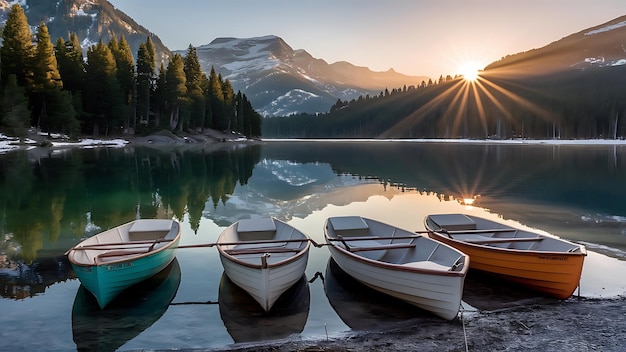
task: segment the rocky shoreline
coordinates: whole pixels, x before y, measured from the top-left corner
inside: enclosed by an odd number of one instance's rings
[[[10,137],[0,134],[0,152],[9,150],[38,147],[45,148],[56,148],[96,146],[106,147],[132,145],[174,145],[195,144],[197,145],[239,141],[253,141],[240,134],[223,132],[208,129],[196,134],[187,133],[175,134],[165,130],[144,136],[130,135],[99,137],[83,137],[78,140],[70,140],[66,137],[59,135],[49,135],[41,133],[37,133],[32,129],[25,138],[21,140],[15,137]]]
[[[592,299],[573,297],[564,301],[555,301],[526,305],[518,305],[513,308],[484,311],[461,317],[450,322],[435,318],[405,325],[392,330],[355,333],[345,337],[311,341],[303,340],[289,340],[228,346],[227,350],[247,352],[258,351],[335,351],[339,352],[356,351],[455,351],[538,351],[547,352],[568,351],[573,352],[594,351],[617,352],[626,350],[626,298],[602,299]]]

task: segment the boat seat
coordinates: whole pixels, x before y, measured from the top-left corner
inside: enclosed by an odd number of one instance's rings
[[[477,228],[476,223],[472,219],[467,216],[463,214],[438,214],[434,215],[429,215],[429,219],[433,222],[440,227],[449,231],[476,230]]]
[[[448,271],[452,268],[449,266],[447,266],[430,261],[418,261],[414,262],[409,262],[402,265],[408,267],[412,268],[423,269],[441,271]]]
[[[272,218],[267,217],[265,218],[259,218],[243,219],[238,221],[237,228],[238,236],[240,241],[250,241],[269,240],[274,239],[276,232],[276,226]]]
[[[472,242],[489,241],[495,238],[492,237],[474,234],[452,234],[452,238],[461,241],[468,242]]]
[[[172,228],[172,220],[165,219],[159,220],[149,219],[151,220],[141,219],[135,221],[128,230],[128,237],[129,241],[148,241],[166,237]]]
[[[366,222],[359,216],[344,216],[338,217],[329,218],[329,222],[331,225],[335,233],[339,236],[347,237],[354,236],[367,236],[369,233],[369,228]]]

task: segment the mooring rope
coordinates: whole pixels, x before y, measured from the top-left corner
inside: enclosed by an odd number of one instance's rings
[[[463,319],[463,315],[464,311],[463,307],[461,307],[460,312],[460,318],[462,323],[464,339],[465,347],[465,351],[467,352],[469,351],[468,342],[465,324],[465,320]]]

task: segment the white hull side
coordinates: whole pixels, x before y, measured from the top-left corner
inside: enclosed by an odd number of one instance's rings
[[[364,284],[378,291],[392,296],[429,311],[436,315],[448,320],[454,319],[457,315],[460,307],[464,282],[464,276],[449,276],[411,271],[397,270],[389,267],[354,259],[329,245],[332,257],[345,272]]]

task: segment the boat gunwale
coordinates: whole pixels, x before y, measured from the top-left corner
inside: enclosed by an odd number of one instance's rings
[[[540,233],[536,231],[524,229],[517,227],[499,223],[495,221],[478,217],[473,215],[463,214],[468,217],[484,220],[501,225],[506,227],[495,229],[502,232],[511,231],[525,231],[538,237],[532,240],[549,239],[570,245],[579,249],[575,251],[544,251],[533,249],[522,249],[499,247],[495,247],[487,243],[480,243],[468,241],[452,237],[445,233],[446,230],[431,219],[431,215],[438,215],[432,214],[424,217],[424,226],[429,236],[434,235],[442,239],[436,239],[439,241],[445,240],[445,241],[477,249],[493,252],[501,252],[531,256],[547,255],[552,256],[561,255],[569,257],[587,256],[587,251],[585,246],[559,237],[546,235]],[[458,235],[461,234],[470,233],[477,230],[470,230],[466,231],[460,230],[455,230],[454,234]],[[429,225],[429,221],[438,226],[439,230],[435,229]],[[505,237],[494,237],[494,239],[510,239]],[[503,244],[508,241],[502,241]]]
[[[329,247],[331,247],[339,251],[344,255],[348,257],[363,263],[390,270],[426,274],[437,274],[443,276],[458,277],[462,277],[466,276],[469,269],[470,257],[468,255],[448,244],[436,241],[438,245],[443,245],[459,253],[460,257],[464,257],[464,263],[461,269],[457,271],[449,270],[445,271],[441,270],[415,267],[385,262],[364,257],[356,253],[343,248],[339,244],[340,242],[338,238],[329,236],[329,222],[327,218],[324,228],[325,239]],[[373,219],[368,219],[393,228],[402,229]],[[430,238],[421,236],[428,240],[435,240]],[[375,235],[371,237],[375,240]],[[416,236],[415,239],[420,238]]]
[[[299,259],[303,256],[307,254],[310,248],[310,241],[307,240],[305,246],[301,249],[297,251],[294,249],[295,254],[284,259],[273,263],[269,263],[263,267],[263,264],[254,264],[238,259],[236,254],[231,254],[227,252],[218,245],[217,248],[220,253],[226,259],[234,263],[251,268],[260,269],[270,269],[281,266],[286,265]],[[259,254],[264,254],[261,250]],[[268,251],[268,253],[272,253]]]
[[[409,272],[429,274],[435,274],[455,277],[459,276],[461,277],[466,275],[469,268],[469,256],[464,253],[460,253],[466,258],[462,269],[458,271],[452,271],[450,270],[446,271],[433,269],[413,267],[400,264],[396,264],[370,259],[359,255],[354,252],[351,252],[337,245],[332,244],[331,247],[338,250],[348,257],[364,263],[386,269]]]
[[[170,249],[173,250],[177,247],[182,233],[180,224],[177,220],[171,219],[172,223],[172,227],[168,233],[169,234],[173,230],[175,225],[177,228],[177,233],[172,240],[164,241],[160,241],[157,239],[153,242],[158,243],[168,243],[165,245],[155,249],[148,248],[145,252],[137,254],[138,253],[130,252],[128,256],[123,256],[119,259],[104,262],[96,260],[94,263],[87,263],[77,262],[74,258],[74,253],[78,250],[83,250],[78,245],[71,249],[67,256],[71,264],[81,267],[98,267],[127,262],[134,261],[138,259],[155,255],[162,251]],[[126,223],[109,230],[128,225],[130,224]],[[102,232],[93,236],[97,236],[104,232]],[[136,219],[130,223],[137,221]],[[131,245],[132,241],[128,241]]]
[[[223,233],[229,229],[235,226],[236,222],[224,229],[218,238],[216,244],[219,254],[225,259],[233,263],[250,268],[262,270],[265,269],[270,269],[283,266],[299,260],[304,256],[308,255],[311,244],[310,238],[304,233],[295,227],[281,220],[271,217],[272,221],[277,221],[285,226],[294,230],[294,232],[302,236],[302,238],[293,239],[287,239],[284,241],[279,241],[277,238],[270,241],[277,241],[277,243],[288,242],[299,242],[306,243],[302,248],[294,247],[293,250],[294,254],[282,260],[264,265],[261,260],[258,265],[238,259],[236,254],[232,254],[227,251],[231,249],[223,249],[222,246],[227,244],[221,244],[219,243]],[[229,245],[233,245],[233,243],[250,244],[251,241],[237,241],[235,242],[229,242]],[[264,248],[259,248],[259,254],[265,254],[262,250]],[[271,250],[267,252],[271,254]],[[233,229],[236,233],[238,231]]]

